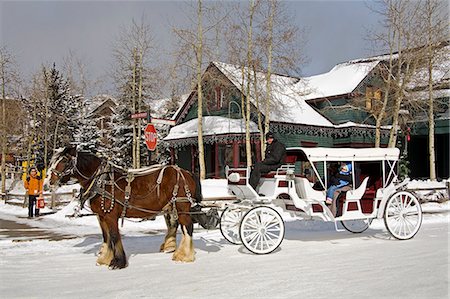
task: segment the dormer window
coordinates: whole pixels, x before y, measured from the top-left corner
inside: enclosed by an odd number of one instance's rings
[[[221,109],[224,105],[224,93],[222,88],[220,87],[216,87],[214,91],[214,97],[216,105],[216,109]]]

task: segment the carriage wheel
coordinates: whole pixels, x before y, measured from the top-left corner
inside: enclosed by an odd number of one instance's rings
[[[417,198],[408,192],[402,191],[391,196],[387,202],[384,213],[384,220],[386,227],[391,234],[393,236],[398,239],[403,240],[411,239],[418,231],[421,225],[423,216],[421,206]]]
[[[346,220],[340,221],[341,225],[348,231],[352,233],[361,233],[368,229],[373,219],[371,218],[369,219],[364,219]]]
[[[252,209],[245,214],[240,225],[240,235],[243,245],[250,251],[257,254],[267,254],[272,252],[277,249],[283,240],[285,231],[285,228],[283,220],[279,214],[274,209],[267,207],[261,206]]]
[[[240,209],[234,209],[227,207],[223,212],[220,219],[220,229],[221,233],[226,240],[233,244],[238,245],[242,244],[239,234],[239,229],[242,218],[244,212]]]

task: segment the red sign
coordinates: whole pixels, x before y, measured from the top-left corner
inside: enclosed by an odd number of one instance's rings
[[[157,134],[153,124],[147,124],[147,125],[144,130],[145,138],[145,142],[147,147],[150,151],[154,151],[156,149],[157,141]]]
[[[139,112],[141,113],[136,113],[131,115],[132,120],[133,119],[138,118],[145,118],[147,117],[147,113],[145,112]]]

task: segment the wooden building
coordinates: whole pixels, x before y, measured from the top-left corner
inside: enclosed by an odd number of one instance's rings
[[[298,78],[275,74],[271,76],[270,121],[270,129],[278,139],[288,146],[364,147],[374,146],[374,128],[367,115],[358,110],[346,107],[353,98],[365,98],[368,90],[373,94],[378,91],[375,84],[377,67],[379,60],[374,61],[358,61],[339,64],[328,73],[306,78]],[[204,97],[203,128],[207,177],[214,178],[224,177],[225,164],[235,167],[246,165],[245,136],[245,123],[242,119],[242,109],[241,100],[246,94],[246,68],[212,61],[203,74],[203,93]],[[195,89],[175,115],[176,124],[164,140],[168,143],[172,150],[173,161],[187,169],[197,172],[197,95]],[[250,84],[251,120],[250,126],[253,161],[260,160],[260,136],[258,128],[258,114],[256,106],[261,105],[266,94],[266,73],[253,74]],[[385,127],[382,132],[385,143],[388,131]],[[264,124],[264,108],[261,108],[261,120]]]

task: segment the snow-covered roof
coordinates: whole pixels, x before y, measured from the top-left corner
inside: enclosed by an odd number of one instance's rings
[[[183,105],[185,101],[189,98],[190,94],[191,93],[186,93],[188,94],[184,94],[180,96],[180,106],[177,110],[173,115],[171,118],[171,120],[176,120],[176,119],[181,111],[182,111]]]
[[[225,134],[236,134],[245,133],[245,122],[241,119],[232,119],[224,117],[218,116],[203,116],[202,121],[203,136],[207,136]],[[169,134],[163,139],[167,141],[172,140],[181,139],[194,137],[198,137],[198,119],[196,118],[186,122],[178,125],[171,128]],[[257,125],[253,122],[250,122],[250,132],[255,133],[259,132]]]
[[[334,127],[339,129],[340,128],[356,127],[365,128],[370,128],[375,129],[376,127],[375,125],[365,124],[361,124],[350,121],[343,123],[334,125]],[[391,129],[392,126],[391,125],[387,125],[385,126],[381,126],[381,129]]]
[[[95,96],[91,100],[91,104],[88,108],[88,112],[87,117],[91,117],[103,106],[107,103],[111,103],[113,104],[108,107],[113,111],[111,112],[115,113],[115,111],[114,107],[118,105],[116,99],[109,95],[103,94]]]
[[[286,148],[288,155],[290,151],[291,152],[301,151],[305,154],[309,161],[313,162],[326,161],[380,161],[382,160],[397,161],[399,157],[400,150],[397,148],[330,148],[318,147],[314,148],[296,147]]]
[[[271,76],[272,99],[271,104],[270,120],[276,122],[283,122],[299,124],[322,126],[329,127],[334,126],[330,121],[305,102],[304,95],[308,89],[304,85],[300,83],[301,79],[293,77],[285,76],[275,74]],[[220,62],[212,62],[240,91],[245,93],[245,89],[241,87],[246,85],[246,79],[242,82],[242,72],[241,67]],[[260,97],[265,95],[266,86],[266,74],[258,71],[257,76],[259,84],[258,89],[261,93]],[[254,89],[251,83],[251,100],[255,103],[255,98]],[[247,68],[244,68],[244,72],[247,72]]]
[[[336,65],[333,69],[326,73],[304,78],[310,92],[302,97],[305,100],[309,100],[345,94],[353,92],[360,83],[372,70],[380,61],[375,59],[374,61],[348,62]]]

